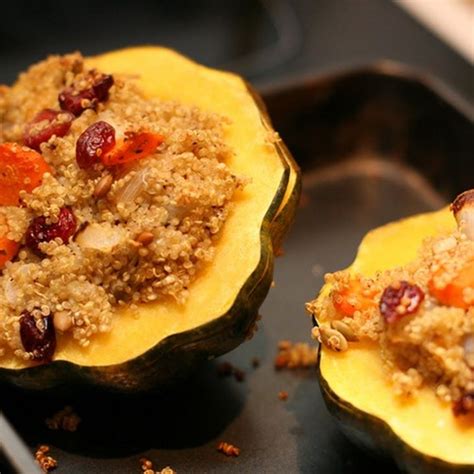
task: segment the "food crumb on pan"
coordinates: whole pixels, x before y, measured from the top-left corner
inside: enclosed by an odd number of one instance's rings
[[[260,362],[261,363],[259,358],[257,357],[253,357],[251,361],[251,364],[253,368],[257,368],[260,366]]]
[[[75,432],[77,428],[81,421],[81,419],[74,410],[71,406],[66,406],[51,417],[46,419],[45,422],[48,428],[52,430],[61,430],[71,432]]]
[[[156,471],[155,472],[154,467],[152,461],[146,458],[141,458],[139,461],[143,474],[177,474],[175,470],[168,466],[160,470]]]
[[[283,340],[278,343],[278,352],[274,362],[275,370],[307,368],[315,367],[317,362],[317,348],[311,347],[308,343],[298,342],[294,342],[287,340]]]
[[[240,454],[240,448],[237,447],[229,443],[223,441],[221,442],[220,442],[217,448],[218,451],[230,457],[238,457]]]
[[[274,254],[276,257],[280,257],[284,255],[284,253],[285,253],[283,248],[281,247],[279,247],[275,249]]]
[[[318,277],[323,276],[325,272],[324,267],[320,264],[317,263],[313,265],[311,269],[311,272],[314,277]]]
[[[158,472],[155,474],[177,474],[177,472],[170,467],[168,466],[164,468],[160,471],[156,471]]]
[[[217,366],[217,373],[219,377],[225,377],[234,376],[236,381],[241,382],[245,380],[245,373],[243,370],[236,367],[228,361],[224,361]]]
[[[284,401],[286,401],[288,398],[288,392],[284,391],[279,391],[278,396],[279,400]]]
[[[226,377],[232,375],[233,367],[233,365],[229,362],[225,361],[218,364],[217,369],[217,375],[220,377]]]
[[[49,455],[50,447],[46,445],[40,445],[35,453],[35,458],[43,472],[47,473],[55,469],[58,464],[56,459]]]

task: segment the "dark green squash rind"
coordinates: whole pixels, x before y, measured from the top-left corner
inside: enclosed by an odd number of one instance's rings
[[[283,208],[279,209],[271,223],[271,231],[273,246],[276,253],[280,250],[287,233],[291,227],[294,221],[296,215],[296,211],[299,204],[302,189],[301,170],[283,141],[279,140],[277,150],[281,159],[287,162],[290,168],[295,174],[295,182],[291,194],[288,198]],[[273,131],[273,125],[266,106],[260,95],[246,82],[247,89],[257,105],[260,111],[262,123],[267,130]]]
[[[276,252],[280,251],[287,234],[293,223],[296,216],[296,212],[300,202],[302,187],[302,183],[300,171],[298,167],[292,158],[288,150],[287,151],[290,160],[289,165],[295,169],[297,174],[295,183],[292,192],[285,205],[277,214],[271,224],[271,232],[273,239],[273,247]],[[282,146],[286,149],[286,147],[282,142]]]
[[[30,390],[47,390],[61,385],[72,386],[86,386],[125,393],[135,393],[167,386],[185,377],[202,361],[216,357],[235,348],[251,335],[258,316],[258,311],[269,290],[273,276],[273,264],[274,254],[273,239],[277,229],[274,220],[279,211],[287,190],[290,173],[290,167],[294,162],[289,156],[289,151],[279,142],[275,144],[284,170],[279,186],[262,222],[260,233],[260,241],[261,253],[259,263],[244,284],[230,309],[223,315],[207,323],[187,331],[168,336],[140,356],[120,364],[104,366],[83,366],[66,361],[54,361],[49,364],[17,369],[0,368],[0,384],[6,383]],[[288,221],[279,219],[278,235],[285,235],[292,221],[290,213],[294,206],[285,210]],[[256,102],[262,114],[266,113],[261,107],[261,101]],[[267,129],[270,125],[266,118],[263,122]],[[297,181],[301,178],[298,170]],[[256,98],[256,93],[252,91],[252,96]]]
[[[403,472],[418,474],[446,474],[450,473],[463,474],[472,474],[474,470],[474,465],[458,464],[452,464],[441,459],[426,455],[405,443],[390,427],[386,422],[353,406],[349,401],[341,399],[331,388],[329,383],[322,374],[320,368],[321,347],[320,345],[317,369],[321,391],[327,408],[338,424],[342,432],[352,441],[359,446],[378,456],[390,456]]]

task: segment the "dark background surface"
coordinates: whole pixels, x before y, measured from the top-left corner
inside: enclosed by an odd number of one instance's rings
[[[442,79],[470,100],[474,100],[474,83],[472,69],[466,61],[392,2],[388,0],[173,0],[99,1],[85,0],[73,6],[68,2],[53,0],[32,1],[17,0],[2,4],[2,21],[0,27],[0,82],[11,83],[19,72],[32,63],[51,53],[62,53],[79,50],[88,55],[132,45],[147,44],[162,44],[179,50],[208,65],[236,70],[258,85],[263,86],[280,83],[289,77],[386,59],[398,61],[415,66]]]
[[[153,460],[157,469],[171,464],[180,474],[192,472],[309,472],[327,473],[377,471],[398,472],[393,463],[373,458],[349,443],[340,433],[324,407],[313,372],[274,372],[273,361],[278,339],[309,340],[310,321],[305,315],[303,303],[314,296],[320,285],[323,271],[333,271],[350,263],[359,240],[368,229],[404,215],[433,208],[443,202],[438,190],[412,179],[413,175],[397,167],[374,167],[374,154],[354,172],[338,168],[333,174],[321,174],[312,166],[311,148],[295,146],[296,158],[305,167],[305,207],[301,208],[296,223],[285,247],[285,256],[277,261],[275,284],[262,309],[264,319],[255,338],[221,359],[231,361],[248,373],[244,383],[216,377],[216,361],[203,366],[188,383],[164,397],[148,396],[135,401],[79,392],[75,396],[29,395],[4,390],[1,394],[2,407],[32,449],[41,443],[49,443],[60,464],[59,472],[140,472],[138,460],[143,454]],[[71,8],[70,3],[49,0],[41,2],[18,1],[2,6],[4,20],[0,25],[0,82],[12,82],[19,71],[50,53],[61,53],[77,49],[87,55],[135,44],[156,43],[176,48],[205,64],[239,71],[262,90],[268,90],[298,77],[388,59],[408,64],[442,80],[468,102],[474,99],[473,71],[469,64],[391,2],[383,0],[205,1],[84,2]],[[42,420],[67,404],[72,404],[84,420],[77,434],[51,432],[45,428]],[[226,458],[214,450],[220,440],[234,443],[243,450],[239,459]],[[446,137],[442,165],[450,168],[449,141]],[[285,123],[284,114],[278,117],[279,127],[291,134],[291,124]],[[281,403],[276,396],[280,389],[289,392],[289,400]],[[261,366],[253,370],[250,361],[255,355],[261,359]],[[454,169],[459,173],[472,165],[468,162]],[[317,130],[308,126],[308,139]],[[275,108],[275,96],[267,95]],[[324,156],[318,156],[318,164],[324,164]]]

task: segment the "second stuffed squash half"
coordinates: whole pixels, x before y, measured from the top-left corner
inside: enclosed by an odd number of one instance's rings
[[[449,208],[404,219],[373,230],[367,234],[360,244],[355,260],[348,269],[326,276],[326,282],[317,299],[306,305],[316,324],[313,333],[320,342],[318,371],[321,389],[328,408],[349,438],[379,454],[391,456],[398,466],[405,472],[471,472],[474,468],[474,404],[473,389],[474,319],[472,295],[474,284],[474,246],[472,240],[472,190],[457,198],[452,207],[455,217]]]

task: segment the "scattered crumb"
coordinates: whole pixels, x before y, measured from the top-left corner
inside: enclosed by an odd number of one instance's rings
[[[308,206],[311,200],[309,194],[303,192],[300,196],[299,204],[299,208],[304,208]]]
[[[48,428],[52,430],[61,430],[71,432],[75,432],[78,426],[82,419],[76,414],[71,406],[66,406],[61,410],[54,414],[51,418],[47,418],[45,422]]]
[[[149,459],[145,458],[141,458],[139,461],[141,466],[142,471],[145,471],[153,468],[153,464]]]
[[[225,442],[220,442],[217,448],[218,451],[221,452],[227,456],[229,456],[236,457],[240,455],[240,448],[237,447],[229,443]]]
[[[232,375],[233,368],[232,364],[226,361],[224,361],[217,366],[217,373],[219,377],[226,377]]]
[[[48,454],[50,450],[49,446],[45,445],[40,445],[37,450],[35,454],[35,458],[43,472],[47,473],[55,469],[58,465],[57,460],[50,456]]]
[[[290,341],[285,340],[278,343],[278,353],[274,361],[274,366],[276,370],[287,369],[310,368],[316,366],[317,360],[317,347],[312,347],[307,343],[298,342],[294,343]]]
[[[139,460],[143,474],[178,474],[172,468],[168,466],[164,468],[161,470],[156,471],[154,470],[152,461],[146,458],[142,458]]]
[[[251,364],[253,368],[258,368],[260,365],[260,359],[257,357],[253,357],[251,361]]]
[[[286,401],[288,398],[288,393],[285,391],[279,391],[278,396],[279,400],[284,401]]]
[[[276,283],[273,279],[271,283],[271,288],[275,288],[276,287]]]
[[[325,271],[324,267],[320,264],[314,264],[311,269],[311,272],[314,277],[319,277],[324,275]]]
[[[234,368],[233,374],[236,381],[241,382],[243,382],[245,379],[245,372],[240,369],[236,368]]]
[[[242,370],[232,365],[230,362],[224,361],[218,365],[217,369],[217,373],[219,377],[227,377],[233,375],[235,379],[239,382],[245,381],[245,372]]]

